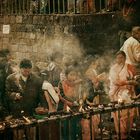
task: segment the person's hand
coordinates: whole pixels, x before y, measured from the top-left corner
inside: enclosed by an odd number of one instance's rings
[[[80,105],[77,103],[79,102],[75,101],[73,102],[73,106],[75,106],[75,107]]]
[[[69,106],[70,107],[74,106],[73,105],[73,103],[69,101],[65,101],[65,104]]]
[[[43,107],[37,107],[35,110],[36,114],[38,114],[42,115],[47,113],[48,111],[49,110]]]
[[[60,95],[60,89],[58,87],[54,87],[55,90],[58,95]]]
[[[139,83],[137,81],[133,80],[129,80],[128,83],[128,85],[137,85]]]
[[[15,96],[15,100],[21,100],[22,97],[20,93],[16,93]]]

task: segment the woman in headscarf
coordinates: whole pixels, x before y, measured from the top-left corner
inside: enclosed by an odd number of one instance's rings
[[[109,75],[110,85],[110,89],[109,94],[111,101],[115,101],[119,102],[120,101],[124,103],[130,103],[132,102],[131,98],[134,97],[135,97],[134,86],[136,84],[134,80],[132,80],[135,74],[135,70],[133,66],[125,62],[126,60],[126,55],[123,51],[119,51],[116,56],[116,63],[111,67]],[[133,122],[134,112],[135,114],[134,109],[125,109],[120,112],[120,125],[121,139],[126,139],[127,137],[127,133],[132,126]],[[116,113],[113,113],[114,122],[115,124],[115,128],[117,133],[119,132],[118,123],[118,112],[114,112]],[[127,115],[130,114],[130,116]]]

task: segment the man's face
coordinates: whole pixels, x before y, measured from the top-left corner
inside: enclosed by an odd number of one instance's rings
[[[137,37],[140,42],[140,31],[137,32]]]
[[[21,68],[21,72],[24,77],[28,77],[30,74],[32,70],[31,68]]]
[[[137,39],[139,42],[140,40],[140,31],[136,31],[133,35],[133,37]]]

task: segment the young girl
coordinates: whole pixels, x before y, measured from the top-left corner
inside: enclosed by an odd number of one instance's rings
[[[73,67],[70,67],[66,69],[65,74],[66,75],[66,79],[62,81],[59,85],[60,95],[59,94],[60,100],[58,107],[58,110],[67,110],[67,108],[69,108],[73,110],[77,104],[76,103],[79,99],[79,92],[80,84],[82,80],[80,79],[79,78],[77,69]],[[79,138],[79,140],[81,136],[79,135],[81,134],[80,129],[80,122],[79,118],[75,117],[68,120],[64,120],[63,124],[62,133],[63,136],[65,140],[69,139],[68,136],[68,134],[70,138],[74,140],[75,139]],[[69,134],[68,133],[69,131]]]

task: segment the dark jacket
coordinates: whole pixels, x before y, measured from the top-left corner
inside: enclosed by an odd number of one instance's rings
[[[42,83],[43,81],[37,76],[33,74],[30,74],[30,75],[25,83],[19,75],[20,74],[15,73],[10,75],[9,75],[6,81],[6,97],[8,102],[9,108],[10,113],[15,116],[20,118],[22,109],[25,113],[26,114],[32,116],[34,112],[36,107],[37,107],[40,102],[42,106],[47,106],[46,103],[42,90]],[[20,100],[15,100],[16,94],[16,93],[20,93],[22,97]]]
[[[7,75],[7,71],[6,71],[8,67],[7,68],[8,65],[6,64],[8,64],[6,60],[4,59],[0,61],[0,119],[1,119],[8,115],[8,111],[6,107],[7,105],[7,103],[6,103],[4,95],[5,95],[5,82]]]
[[[3,102],[3,95],[5,91],[5,87],[6,73],[6,68],[5,70],[6,66],[6,62],[4,61],[0,61],[0,101]]]
[[[87,81],[86,86],[87,91],[88,89],[88,94],[87,99],[89,102],[93,102],[93,100],[96,96],[101,94],[104,90],[103,83],[101,82],[100,81],[97,87],[95,87],[95,86],[92,82],[91,80],[87,80],[86,83]]]

